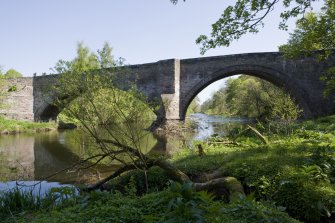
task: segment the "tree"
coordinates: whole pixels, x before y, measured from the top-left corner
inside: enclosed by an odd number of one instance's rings
[[[195,97],[190,104],[187,110],[187,115],[195,113],[200,112],[200,101],[198,97]]]
[[[231,78],[227,80],[226,85],[213,95],[212,99],[209,99],[210,105],[206,105],[207,102],[203,103],[212,114],[222,114],[232,116],[238,116],[256,118],[262,121],[278,120],[289,121],[295,120],[299,117],[300,110],[294,101],[290,96],[281,89],[268,82],[258,78],[244,75],[242,75],[235,79]]]
[[[5,72],[5,69],[4,71],[3,66],[0,66],[0,78],[13,78],[22,77],[23,75],[21,73],[14,69],[10,69]]]
[[[16,78],[24,76],[19,72],[14,69],[9,69],[4,75],[5,78]]]
[[[212,31],[209,37],[205,35],[201,35],[197,38],[196,43],[201,45],[201,53],[203,54],[210,49],[222,46],[227,47],[234,41],[239,39],[244,35],[248,33],[255,33],[259,32],[260,28],[264,27],[264,20],[273,10],[275,6],[281,5],[284,9],[280,15],[281,21],[278,25],[280,29],[287,30],[287,22],[290,18],[301,17],[310,9],[312,9],[312,4],[317,0],[285,0],[281,1],[277,0],[237,0],[235,5],[231,5],[225,8],[221,16],[212,26]],[[325,0],[325,6],[328,7],[334,4],[334,0]],[[176,4],[179,0],[171,0],[172,3]]]
[[[105,44],[104,48],[96,54],[91,52],[88,48],[83,46],[83,44],[79,44],[76,58],[70,61],[61,60],[55,65],[55,70],[61,73],[61,77],[54,90],[57,94],[56,105],[60,108],[66,108],[67,114],[79,120],[87,137],[96,148],[96,152],[84,160],[89,162],[88,166],[96,164],[107,158],[110,162],[117,162],[122,166],[111,175],[96,184],[86,189],[91,190],[100,188],[103,184],[125,172],[136,169],[141,170],[146,178],[148,169],[154,166],[158,166],[167,172],[172,179],[181,182],[191,182],[189,177],[166,160],[145,154],[139,142],[145,133],[143,130],[146,122],[143,106],[139,107],[131,102],[133,98],[139,98],[146,99],[136,89],[135,85],[127,90],[128,97],[127,100],[122,100],[118,86],[114,80],[116,75],[123,71],[127,72],[124,67],[116,66],[120,64],[111,57],[111,48]],[[243,188],[239,181],[232,177],[223,177],[216,179],[212,179],[205,183],[194,183],[197,190],[224,188],[230,192],[230,197],[235,198],[244,193]],[[75,102],[75,106],[69,106],[70,102]]]
[[[297,20],[296,24],[296,28],[293,33],[291,33],[287,44],[280,46],[279,49],[282,52],[289,58],[294,58],[306,55],[310,55],[311,51],[320,50],[325,52],[324,56],[328,56],[332,54],[335,47],[335,1],[331,0],[328,0],[320,13],[316,14],[311,12],[306,14],[303,18]]]
[[[6,106],[3,100],[6,94],[13,89],[16,89],[16,87],[15,85],[10,87],[9,89],[6,89],[7,82],[6,81],[7,78],[13,78],[22,77],[22,74],[19,72],[13,69],[10,69],[5,72],[2,66],[0,66],[0,108],[4,107]]]
[[[6,93],[5,89],[4,85],[5,87],[5,82],[3,73],[3,69],[1,65],[0,68],[0,107],[1,109],[4,105],[3,99]]]
[[[334,57],[335,41],[335,0],[328,0],[322,10],[319,14],[312,13],[308,13],[305,17],[297,21],[297,26],[293,33],[290,34],[290,38],[287,44],[280,46],[279,50],[284,53],[285,56],[289,58],[296,58],[302,56],[310,55],[311,51],[320,50],[319,55],[319,59],[326,59],[330,57]],[[331,92],[335,92],[335,66],[326,71],[322,77],[322,79],[325,83],[326,87],[324,92],[325,96],[329,96]]]

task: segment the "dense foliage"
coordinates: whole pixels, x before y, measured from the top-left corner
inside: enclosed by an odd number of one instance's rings
[[[331,116],[314,121],[307,121],[297,125],[293,133],[288,136],[273,134],[267,136],[269,142],[266,146],[257,138],[247,132],[241,135],[237,133],[233,134],[232,138],[239,135],[235,142],[231,142],[228,138],[215,137],[202,144],[205,155],[199,156],[196,143],[192,149],[185,149],[173,157],[174,165],[189,175],[195,182],[204,179],[213,171],[219,171],[225,175],[235,176],[242,182],[247,192],[257,200],[269,202],[283,207],[292,216],[305,222],[330,222],[334,219],[335,207],[335,127],[334,123],[335,117]],[[132,177],[136,182],[137,192],[141,195],[145,190],[143,176],[140,172],[134,172],[113,181],[110,187],[126,192],[122,186],[130,182]],[[164,188],[169,179],[162,171],[156,168],[151,168],[148,174],[149,185],[151,185],[150,191],[155,191]]]
[[[13,78],[22,77],[23,75],[21,73],[16,70],[11,68],[12,69],[10,69],[5,72],[3,69],[4,68],[0,66],[0,77],[5,78]]]
[[[188,107],[186,115],[190,115],[191,114],[200,112],[201,108],[200,101],[198,97],[196,96],[191,102],[189,106]]]
[[[2,221],[7,223],[12,222],[60,222],[64,223],[69,222],[111,222],[150,223],[159,222],[163,223],[200,222],[216,223],[227,222],[253,223],[264,222],[285,222],[290,223],[299,222],[289,217],[279,208],[272,205],[260,202],[256,202],[250,199],[244,199],[228,204],[219,201],[215,201],[211,195],[205,192],[196,192],[194,188],[191,184],[184,184],[172,183],[169,188],[159,192],[155,192],[139,197],[134,194],[136,189],[131,184],[126,195],[118,192],[94,192],[80,196],[73,195],[73,189],[69,188],[63,188],[49,192],[45,197],[34,198],[30,192],[20,192],[16,190],[12,192],[8,192],[4,195],[0,197],[0,214]],[[24,210],[31,214],[20,215]]]
[[[10,69],[8,70],[4,73],[4,77],[7,78],[16,78],[24,76],[19,72],[14,69]]]
[[[306,55],[310,55],[312,52],[310,51],[320,50],[319,59],[324,60],[322,59],[334,58],[335,40],[335,0],[327,0],[321,12],[317,14],[315,13],[309,13],[305,15],[305,17],[297,21],[297,26],[293,33],[291,33],[288,43],[279,47],[279,50],[283,52],[287,57],[291,58],[295,58]],[[325,95],[327,96],[335,91],[335,67],[332,67],[325,72],[322,79],[326,84]]]
[[[300,111],[298,107],[290,96],[281,89],[266,81],[255,77],[247,76],[243,75],[233,79],[233,78],[228,79],[225,86],[215,93],[212,98],[202,104],[201,111],[210,114],[219,114],[231,116],[239,116],[252,118],[256,118],[260,120],[272,120],[276,119],[290,121],[297,119],[299,115]]]
[[[325,56],[328,56],[334,52],[331,50],[335,48],[335,27],[334,23],[335,19],[335,2],[332,0],[327,0],[324,7],[320,13],[315,13],[311,12],[306,14],[303,18],[297,20],[296,25],[296,29],[290,34],[290,38],[287,44],[280,46],[279,49],[285,53],[289,57],[295,57],[303,55],[310,55],[311,51],[320,50],[325,51]]]

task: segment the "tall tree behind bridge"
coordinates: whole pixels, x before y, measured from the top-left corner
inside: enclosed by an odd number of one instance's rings
[[[12,68],[8,70],[3,74],[5,78],[16,78],[24,76],[21,74],[21,73],[16,70]]]
[[[4,102],[3,101],[4,97],[7,93],[9,90],[17,88],[14,86],[13,85],[10,89],[6,88],[6,79],[11,78],[16,78],[24,76],[19,72],[14,69],[10,69],[5,72],[2,66],[0,66],[0,108],[2,108],[6,106]]]
[[[335,59],[335,0],[328,0],[320,13],[309,13],[303,18],[297,21],[296,26],[297,26],[293,33],[291,33],[287,44],[280,46],[279,50],[283,52],[286,57],[292,58],[296,58],[302,56],[308,55],[314,50],[321,50],[323,53],[319,60],[326,59],[330,57]],[[335,92],[335,66],[326,71],[322,78],[326,84],[325,92],[325,96]]]
[[[261,79],[254,77],[243,75],[235,79],[228,79],[225,86],[215,93],[212,98],[203,104],[202,111],[208,113],[225,115],[230,116],[236,116],[254,118],[264,121],[276,120],[277,119],[290,121],[298,118],[300,111],[298,107],[288,94],[284,92],[281,88],[277,87],[270,83]]]
[[[4,67],[0,66],[0,108],[2,108],[4,106],[3,99],[4,96],[6,91],[5,90],[4,88],[5,84],[3,72],[3,68]]]

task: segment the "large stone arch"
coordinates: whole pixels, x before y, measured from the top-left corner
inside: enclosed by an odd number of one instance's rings
[[[265,80],[277,86],[285,89],[290,95],[298,103],[299,107],[303,109],[303,117],[311,117],[312,113],[309,104],[309,98],[304,89],[299,87],[299,83],[294,80],[287,78],[287,75],[275,69],[269,67],[257,65],[243,64],[241,65],[230,66],[219,70],[209,75],[200,82],[193,87],[182,99],[181,108],[181,115],[182,119],[185,119],[186,112],[188,107],[194,98],[204,89],[216,81],[232,76],[240,74],[248,75],[257,77]]]

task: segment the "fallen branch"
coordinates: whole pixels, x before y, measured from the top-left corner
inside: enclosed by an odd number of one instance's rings
[[[235,200],[245,195],[242,184],[234,177],[222,177],[221,171],[215,171],[211,174],[206,175],[208,181],[199,183],[195,183],[191,181],[189,177],[185,173],[181,171],[169,162],[165,160],[158,160],[148,159],[145,166],[147,168],[157,166],[164,170],[172,179],[180,183],[192,182],[194,184],[196,190],[199,191],[205,190],[211,192],[217,196],[228,195],[230,201]],[[141,165],[138,164],[134,165],[130,164],[125,166],[124,166],[119,169],[111,175],[95,184],[83,189],[83,191],[90,191],[98,189],[102,189],[104,184],[113,179],[128,171],[136,169]],[[143,163],[141,167],[144,167]]]
[[[218,144],[229,145],[233,145],[239,146],[243,145],[237,142],[231,141],[211,141],[206,143],[209,145]]]
[[[194,185],[196,189],[196,191],[200,191],[205,190],[214,194],[218,196],[226,195],[228,191],[229,199],[229,201],[233,201],[239,199],[244,196],[245,196],[244,190],[242,185],[236,178],[227,176],[229,177],[218,178],[202,183],[194,183]]]
[[[120,168],[111,175],[98,182],[95,184],[89,186],[83,189],[83,191],[87,192],[95,190],[100,189],[102,188],[104,184],[113,179],[119,176],[123,173],[132,170],[137,169],[137,166],[135,165],[127,165]]]
[[[247,131],[251,130],[264,144],[268,144],[268,141],[265,136],[264,136],[255,128],[249,125],[248,124],[246,129],[245,129],[236,136],[235,136],[233,141],[234,141],[243,134]]]

